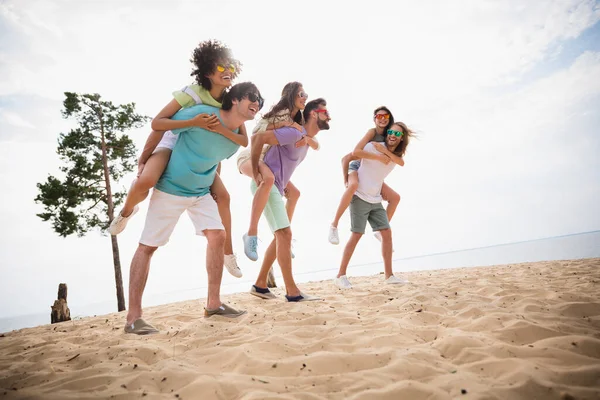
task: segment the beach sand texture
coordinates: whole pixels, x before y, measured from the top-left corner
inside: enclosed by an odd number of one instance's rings
[[[196,300],[145,309],[145,319],[160,329],[162,333],[145,337],[123,334],[124,312],[5,333],[0,338],[0,398],[65,399],[111,398],[248,399],[573,399],[600,399],[600,259],[541,262],[489,267],[414,272],[403,275],[413,283],[406,285],[383,285],[383,275],[350,278],[355,288],[342,292],[329,281],[302,284],[304,291],[324,297],[326,301],[292,304],[285,303],[281,289],[277,289],[278,299],[265,301],[244,293],[225,296],[224,301],[248,311],[248,315],[236,320],[202,317],[202,304]]]

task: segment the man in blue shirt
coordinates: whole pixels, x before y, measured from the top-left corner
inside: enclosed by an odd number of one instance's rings
[[[232,318],[243,315],[246,311],[239,311],[220,302],[220,287],[223,269],[223,250],[225,234],[215,201],[209,193],[219,162],[232,156],[240,146],[220,134],[197,127],[189,127],[172,131],[179,136],[166,169],[154,189],[149,205],[144,229],[136,252],[131,263],[129,289],[129,307],[125,332],[137,334],[151,334],[159,331],[143,320],[141,302],[152,256],[158,247],[166,244],[181,214],[186,210],[196,229],[196,234],[207,237],[207,256],[208,292],[205,316],[219,315]],[[224,97],[221,111],[213,106],[199,105],[180,110],[172,119],[190,119],[201,113],[214,113],[224,126],[235,132],[245,121],[253,119],[263,104],[262,97],[254,84],[247,82],[234,85]]]

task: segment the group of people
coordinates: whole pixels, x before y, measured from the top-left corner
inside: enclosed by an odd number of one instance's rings
[[[228,47],[213,39],[200,43],[193,53],[192,60],[195,83],[173,93],[173,98],[152,121],[152,129],[139,159],[138,175],[131,187],[122,209],[111,222],[108,233],[116,235],[124,230],[128,222],[138,211],[138,204],[146,198],[152,190],[144,228],[130,267],[129,304],[125,332],[136,334],[151,334],[159,331],[142,318],[142,298],[149,271],[151,259],[157,248],[167,243],[182,213],[186,210],[198,234],[207,238],[206,265],[208,277],[208,291],[204,315],[234,318],[247,313],[221,302],[220,287],[224,267],[235,277],[243,276],[232,250],[230,196],[219,174],[221,161],[232,157],[240,147],[247,147],[250,142],[243,122],[253,120],[265,103],[259,89],[251,82],[232,84],[242,66],[232,55]],[[318,150],[320,145],[315,136],[322,130],[328,130],[330,118],[325,99],[319,98],[308,101],[308,96],[299,82],[290,82],[284,86],[280,100],[262,118],[251,134],[250,148],[238,153],[237,162],[238,171],[250,178],[253,197],[249,229],[243,236],[244,254],[255,262],[258,258],[257,228],[262,213],[275,237],[264,253],[262,267],[249,293],[263,299],[275,299],[267,282],[270,271],[276,259],[281,269],[288,303],[321,299],[299,290],[292,272],[292,233],[290,225],[300,193],[291,180],[294,171],[305,158],[309,149]],[[352,288],[345,270],[358,242],[364,233],[368,221],[382,245],[386,283],[395,284],[407,282],[392,274],[392,238],[389,222],[400,200],[400,195],[382,182],[396,165],[404,165],[403,156],[413,132],[404,124],[395,121],[389,109],[381,106],[374,111],[375,127],[367,132],[352,153],[342,159],[344,178],[347,187],[329,232],[329,242],[339,244],[337,225],[342,214],[350,206],[352,234],[345,248],[338,275],[334,282],[340,289]],[[388,202],[387,211],[382,207],[382,199]]]

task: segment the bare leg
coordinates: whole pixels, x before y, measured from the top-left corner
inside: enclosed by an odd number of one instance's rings
[[[259,171],[263,177],[263,181],[258,188],[253,198],[250,223],[248,231],[248,236],[257,236],[257,229],[260,217],[268,201],[271,189],[274,183],[274,176],[272,172],[264,162],[259,161]],[[240,171],[244,174],[252,178],[253,178],[251,163],[249,160],[240,165]]]
[[[393,275],[392,266],[392,236],[391,229],[387,228],[389,229],[380,230],[382,238],[382,254],[384,262],[384,270],[386,279]]]
[[[142,298],[148,277],[151,258],[157,248],[139,244],[131,263],[129,283],[129,304],[127,318],[127,324],[130,325],[138,319],[142,317]]]
[[[300,191],[294,186],[292,182],[288,182],[288,184],[285,189],[286,205],[286,209],[289,220],[291,223],[295,209],[300,196]],[[268,248],[264,256],[263,265],[267,263],[271,266],[269,272],[267,280],[267,288],[273,288],[277,286],[272,266],[274,262],[276,257],[276,253],[275,240],[273,240],[271,244]]]
[[[286,199],[287,199],[286,204],[286,209],[289,221],[291,223],[294,212],[300,196],[300,191],[292,182],[288,182],[284,192]]]
[[[343,214],[349,206],[353,196],[355,192],[358,187],[358,173],[354,172],[348,175],[348,183],[347,188],[343,194],[341,199],[334,219],[331,226],[337,227],[340,219]]]
[[[388,221],[391,221],[392,218],[400,201],[400,195],[391,188],[387,184],[383,183],[382,187],[381,194],[384,200],[388,202],[387,206],[386,211],[388,217]]]
[[[135,206],[144,200],[148,195],[150,189],[155,186],[167,166],[171,153],[170,149],[161,147],[149,157],[139,177],[133,182],[121,211],[121,215],[125,217],[129,216],[132,212]]]
[[[340,277],[346,275],[348,265],[351,258],[355,249],[357,244],[361,238],[363,234],[354,232],[352,232],[351,236],[344,250],[340,267],[337,277]]]
[[[266,250],[264,254],[263,259],[262,268],[268,268],[268,273],[266,282],[266,286],[259,286],[262,287],[275,288],[277,286],[273,272],[273,265],[276,259],[277,253],[276,251],[277,247],[276,243],[276,239],[274,238]]]
[[[301,294],[293,278],[292,271],[291,248],[291,242],[292,236],[291,227],[285,228],[275,232],[277,260],[281,268],[284,282],[286,289],[287,296],[297,296]],[[265,287],[269,270],[272,265],[263,263],[255,284],[259,287]]]
[[[232,221],[230,207],[230,196],[220,177],[219,173],[217,173],[211,189],[211,193],[217,204],[220,217],[224,226],[226,235],[224,246],[224,254],[228,255],[233,254],[232,237],[231,231]]]
[[[220,291],[223,270],[224,256],[223,249],[226,235],[224,230],[204,230],[203,232],[207,239],[206,267],[208,276],[208,284],[207,307],[209,309],[215,309],[221,306]]]

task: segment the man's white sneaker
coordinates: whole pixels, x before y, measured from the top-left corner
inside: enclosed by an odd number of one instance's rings
[[[387,284],[404,284],[409,283],[409,281],[402,278],[399,278],[394,275],[392,275],[384,281]]]
[[[329,231],[329,235],[328,239],[331,244],[338,245],[339,243],[338,227],[330,226]]]
[[[241,270],[237,264],[237,259],[235,254],[231,254],[229,255],[225,254],[224,257],[224,265],[228,272],[233,276],[237,278],[241,278],[243,275]]]
[[[382,242],[382,236],[380,231],[375,231],[374,234],[375,238],[380,242]]]
[[[139,210],[139,207],[136,205],[131,213],[128,217],[123,217],[119,211],[118,215],[113,219],[108,229],[108,233],[112,235],[117,235],[125,229],[128,222]]]
[[[338,288],[343,289],[350,289],[353,287],[352,286],[348,279],[346,275],[343,275],[343,276],[336,278],[335,277],[334,283]]]

